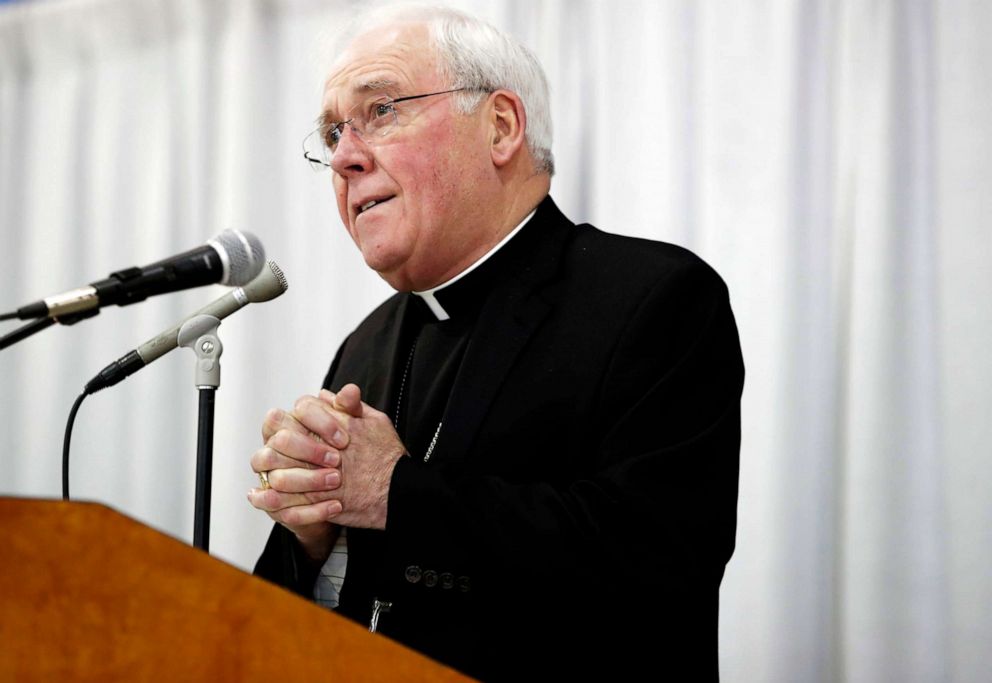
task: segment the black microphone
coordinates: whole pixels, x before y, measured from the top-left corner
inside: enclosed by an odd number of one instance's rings
[[[286,291],[288,284],[284,274],[275,262],[270,260],[263,267],[261,273],[245,286],[232,290],[110,364],[88,382],[85,387],[85,393],[90,394],[118,383],[168,352],[178,347],[180,330],[186,322],[198,316],[208,315],[221,320],[248,304],[268,301],[277,297]]]
[[[226,230],[204,245],[143,267],[133,267],[112,273],[108,278],[94,282],[87,286],[58,294],[20,308],[15,312],[0,316],[0,319],[58,318],[114,304],[124,306],[142,301],[150,296],[178,291],[215,283],[238,286],[248,283],[262,270],[264,263],[264,249],[260,241],[252,234],[235,230]]]

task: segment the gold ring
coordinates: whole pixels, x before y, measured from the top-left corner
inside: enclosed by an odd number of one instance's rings
[[[271,488],[268,477],[268,471],[261,471],[257,473],[263,490],[266,490]]]

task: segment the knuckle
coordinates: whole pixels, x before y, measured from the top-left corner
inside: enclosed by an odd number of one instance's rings
[[[253,495],[250,502],[256,509],[271,513],[272,511],[271,507],[267,503],[267,496],[265,495],[266,491],[259,491],[254,495]]]
[[[270,471],[277,468],[279,461],[277,452],[269,447],[265,447],[259,452],[261,453],[260,460],[260,469],[264,469]]]
[[[300,512],[297,508],[293,507],[281,511],[279,515],[283,524],[287,526],[299,526],[302,522]]]
[[[270,471],[269,477],[269,481],[272,488],[280,492],[291,493],[296,490],[295,483],[295,479],[288,469],[278,468]]]
[[[263,447],[253,452],[250,457],[249,462],[253,471],[257,472],[263,470],[267,462],[266,453],[268,447]]]
[[[306,481],[308,488],[312,491],[318,491],[324,488],[324,474],[319,470],[312,470],[307,473]]]
[[[322,441],[326,442],[336,424],[333,417],[321,410],[306,414],[308,425],[318,439]]]
[[[267,411],[263,420],[263,426],[268,428],[272,431],[276,430],[282,422],[283,411],[278,408],[274,408]]]
[[[294,412],[305,412],[309,406],[312,399],[312,397],[308,395],[305,395],[298,398],[294,403]]]
[[[291,443],[291,432],[284,428],[279,428],[270,438],[267,445],[272,449],[284,453]]]
[[[262,492],[262,503],[267,510],[276,511],[282,508],[280,494],[274,489],[267,489]]]

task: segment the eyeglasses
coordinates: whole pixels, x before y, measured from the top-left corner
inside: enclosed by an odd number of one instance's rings
[[[475,89],[465,87],[417,95],[400,97],[394,99],[382,96],[372,97],[349,110],[346,120],[322,126],[310,133],[303,141],[303,153],[305,158],[316,171],[330,166],[335,152],[344,134],[344,129],[347,124],[366,144],[373,144],[376,140],[387,136],[401,125],[400,113],[395,105],[404,102],[434,96]]]

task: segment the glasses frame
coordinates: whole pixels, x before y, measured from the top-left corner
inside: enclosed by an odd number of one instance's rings
[[[327,146],[323,141],[322,127],[318,127],[306,136],[303,141],[303,156],[315,170],[331,167],[331,163],[312,155],[307,149],[307,141],[316,134],[322,145]],[[468,87],[462,87],[440,91],[400,97],[393,99],[388,99],[381,103],[393,105],[403,102],[434,96],[464,91],[485,91],[484,89]],[[353,118],[332,124],[329,129],[340,128],[343,132],[343,126],[348,125],[361,139],[365,140],[362,131],[352,124]]]

